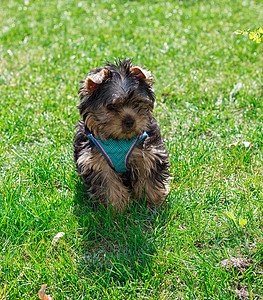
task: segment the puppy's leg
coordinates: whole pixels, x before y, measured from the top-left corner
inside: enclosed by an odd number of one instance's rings
[[[151,207],[158,206],[162,204],[166,197],[168,193],[167,186],[167,180],[169,175],[168,168],[169,164],[168,157],[168,153],[164,150],[154,149],[156,148],[152,147],[146,150],[143,150],[136,148],[133,152],[130,158],[129,164],[130,164],[133,176],[132,177],[132,183],[134,192],[136,198],[141,199],[146,198],[147,204]]]
[[[128,189],[123,183],[119,175],[110,167],[105,159],[98,149],[85,149],[78,158],[77,163],[78,169],[80,174],[83,178],[87,186],[92,197],[100,201],[103,205],[107,207],[111,204],[115,211],[121,211],[125,209],[129,201],[130,197]]]

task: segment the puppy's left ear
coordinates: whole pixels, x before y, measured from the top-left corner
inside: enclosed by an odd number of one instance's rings
[[[149,84],[151,84],[153,79],[153,77],[150,71],[145,70],[140,67],[136,66],[130,68],[131,75],[134,76],[138,77],[145,81]]]

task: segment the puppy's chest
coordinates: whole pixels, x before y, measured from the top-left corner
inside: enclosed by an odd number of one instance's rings
[[[88,134],[88,137],[93,144],[100,152],[104,157],[110,167],[118,173],[125,173],[130,171],[129,159],[135,149],[140,146],[140,144],[144,139],[148,137],[148,134],[145,132],[139,136],[137,136],[133,139],[129,140],[121,139],[123,140],[100,140],[99,138],[95,138],[92,134]]]

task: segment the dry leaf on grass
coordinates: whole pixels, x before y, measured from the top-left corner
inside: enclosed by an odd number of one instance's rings
[[[53,296],[49,295],[47,295],[45,291],[47,286],[47,284],[43,284],[45,285],[41,285],[41,288],[38,294],[38,297],[42,300],[53,300]]]
[[[234,95],[235,95],[241,90],[243,86],[242,82],[238,82],[240,83],[237,83],[231,91],[230,94],[230,100],[232,100]]]
[[[253,145],[251,144],[253,143],[244,141],[243,142],[241,141],[237,141],[239,142],[235,142],[231,144],[225,146],[225,148],[229,148],[239,146],[237,145],[242,145],[247,148]]]
[[[66,234],[64,232],[60,232],[56,234],[52,241],[52,245],[53,245],[61,238]]]

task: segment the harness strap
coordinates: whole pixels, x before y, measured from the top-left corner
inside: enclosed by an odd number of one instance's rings
[[[98,139],[94,138],[92,134],[89,134],[87,135],[97,147],[103,155],[107,161],[111,168],[112,167],[114,170],[114,166],[110,158],[104,150],[100,144],[97,140]]]
[[[140,142],[142,140],[147,137],[148,137],[148,135],[145,131],[143,134],[141,134],[133,144],[129,150],[125,158],[125,167],[128,171],[129,167],[128,166],[128,161],[131,154],[134,149]]]

